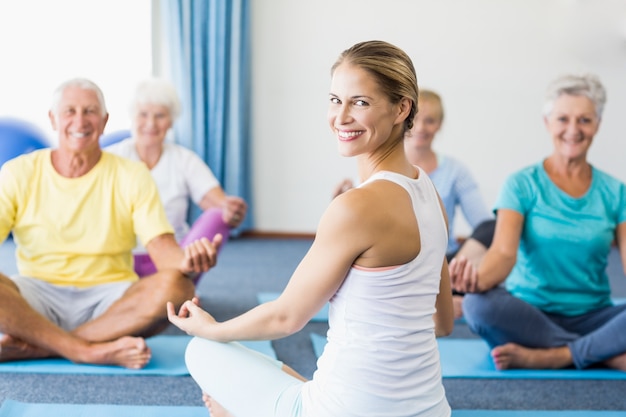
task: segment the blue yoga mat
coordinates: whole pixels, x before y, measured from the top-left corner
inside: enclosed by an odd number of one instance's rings
[[[452,410],[452,417],[613,417],[624,416],[624,411],[585,410],[501,410]]]
[[[582,370],[570,369],[548,370],[529,370],[523,369],[497,370],[491,358],[489,346],[480,339],[452,339],[440,338],[438,341],[440,353],[443,377],[452,378],[491,378],[546,379],[626,379],[626,372],[608,369],[588,369]],[[323,351],[326,341],[326,337],[312,332],[310,336],[315,354],[319,357]]]
[[[48,417],[135,417],[139,416],[144,417],[208,417],[208,412],[205,407],[197,406],[142,406],[120,405],[96,404],[62,404],[24,403],[11,400],[6,400],[0,408],[0,417],[39,417],[43,416]]]
[[[27,373],[70,374],[132,375],[188,376],[188,372],[184,360],[184,354],[187,344],[191,340],[190,336],[159,335],[146,340],[152,352],[152,357],[147,366],[141,369],[128,369],[116,366],[76,364],[65,359],[57,358],[16,361],[0,363],[0,372]],[[275,359],[276,355],[270,341],[254,341],[252,342],[242,342],[243,345],[267,355]]]
[[[143,406],[96,404],[62,404],[24,403],[11,400],[6,400],[0,408],[0,417],[39,417],[43,416],[50,417],[167,417],[175,416],[180,417],[207,417],[207,408],[196,406]],[[532,410],[513,410],[509,411],[491,410],[452,410],[452,417],[594,417],[615,417],[624,415],[624,411],[595,411],[573,410],[550,411]]]
[[[497,370],[490,355],[490,348],[482,339],[454,339],[440,338],[438,341],[441,358],[442,370],[442,376],[452,378],[512,378],[535,379],[626,379],[626,372],[608,369],[590,369],[580,370],[574,369],[540,370],[513,369],[509,370]]]
[[[277,299],[281,293],[271,292],[261,292],[257,294],[257,300],[260,304]],[[329,304],[327,302],[326,305],[310,320],[316,322],[323,322],[328,321],[329,308]]]

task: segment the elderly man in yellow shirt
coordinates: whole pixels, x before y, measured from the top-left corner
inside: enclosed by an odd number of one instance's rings
[[[0,171],[0,240],[13,231],[19,275],[9,277],[0,275],[0,361],[60,356],[77,363],[108,364],[140,369],[150,361],[150,351],[144,339],[164,329],[167,324],[165,305],[168,300],[180,304],[194,295],[193,278],[214,266],[221,237],[217,236],[213,242],[204,239],[193,242],[182,250],[177,244],[161,203],[156,186],[145,166],[102,151],[99,144],[108,116],[102,92],[92,81],[78,78],[64,82],[55,91],[49,116],[53,127],[58,133],[58,148],[32,152],[5,163]],[[158,268],[155,274],[139,280],[133,269],[132,252],[138,236]]]

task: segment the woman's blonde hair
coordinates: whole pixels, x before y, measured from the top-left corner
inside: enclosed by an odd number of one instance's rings
[[[374,40],[358,43],[342,52],[331,68],[331,76],[339,65],[346,63],[357,66],[372,75],[382,90],[388,97],[391,103],[397,104],[404,98],[409,98],[412,102],[410,112],[404,122],[404,129],[401,136],[411,129],[417,109],[418,89],[416,73],[410,57],[401,49],[389,43],[382,41]]]

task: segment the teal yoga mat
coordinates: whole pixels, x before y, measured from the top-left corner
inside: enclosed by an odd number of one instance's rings
[[[481,378],[558,379],[626,379],[626,372],[607,369],[587,369],[583,370],[571,369],[549,370],[530,370],[516,369],[500,371],[496,369],[490,356],[490,350],[487,344],[479,339],[452,339],[440,338],[438,341],[441,359],[442,371],[442,376],[449,378]],[[315,354],[319,357],[323,351],[327,337],[312,333],[311,338]]]
[[[257,300],[260,304],[277,299],[281,293],[271,292],[261,292],[257,294]],[[329,308],[329,304],[327,302],[324,307],[310,320],[316,322],[321,322],[328,321]]]
[[[159,335],[146,340],[152,351],[152,357],[147,366],[142,369],[130,369],[114,366],[76,364],[64,359],[57,358],[7,362],[0,363],[0,372],[27,373],[68,374],[132,375],[188,376],[188,372],[184,360],[184,354],[187,344],[191,340],[190,336]],[[267,355],[275,359],[276,355],[270,341],[241,342],[243,345]]]
[[[175,416],[180,417],[208,417],[207,408],[196,406],[142,406],[98,404],[60,404],[26,403],[10,400],[6,400],[0,408],[0,417],[39,417],[43,416],[50,417],[167,417]],[[513,410],[509,411],[491,410],[452,410],[452,417],[594,417],[615,417],[624,415],[624,411],[596,411],[574,410],[549,411],[535,410]]]

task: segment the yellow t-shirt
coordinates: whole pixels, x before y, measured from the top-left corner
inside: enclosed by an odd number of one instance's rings
[[[4,239],[12,229],[17,248],[16,254],[18,271],[22,275],[37,278],[54,284],[84,287],[107,283],[137,280],[137,276],[134,272],[131,252],[138,236],[144,245],[158,235],[174,232],[167,219],[154,182],[147,168],[143,163],[130,161],[106,152],[91,171],[79,178],[67,178],[58,174],[51,164],[51,149],[45,149],[27,154],[6,162],[0,171],[0,239]]]

